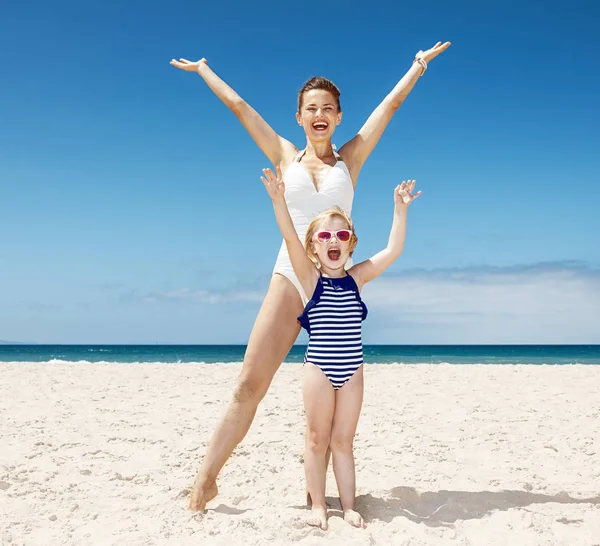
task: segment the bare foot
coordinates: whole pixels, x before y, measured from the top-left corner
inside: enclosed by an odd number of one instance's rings
[[[217,496],[218,490],[216,482],[212,482],[212,484],[204,484],[197,479],[191,490],[190,499],[188,506],[188,509],[194,511],[199,511],[204,512],[206,509],[206,504]]]
[[[361,515],[357,512],[353,510],[349,509],[344,512],[344,520],[350,524],[356,527],[361,528],[366,528],[366,525]]]
[[[326,508],[322,507],[317,507],[313,506],[309,515],[306,520],[307,524],[313,526],[321,528],[323,530],[328,530],[327,516],[327,512]]]

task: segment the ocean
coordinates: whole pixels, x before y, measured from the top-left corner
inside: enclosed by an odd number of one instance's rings
[[[384,364],[394,363],[415,364],[512,364],[553,365],[582,364],[600,365],[600,345],[364,345],[365,362]],[[0,346],[0,362],[82,362],[147,363],[227,363],[242,362],[246,345],[43,345],[7,344]],[[306,345],[295,345],[285,359],[286,363],[302,363]]]

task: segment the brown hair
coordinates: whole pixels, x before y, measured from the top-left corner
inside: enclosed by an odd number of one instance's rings
[[[318,259],[313,250],[312,244],[312,240],[317,228],[321,223],[323,221],[333,217],[338,217],[345,221],[349,230],[353,232],[349,244],[349,255],[351,257],[356,247],[358,240],[354,229],[354,225],[352,219],[344,210],[337,206],[335,206],[322,212],[313,219],[309,225],[305,237],[305,247],[308,258],[316,265],[318,264]]]
[[[298,96],[298,112],[300,112],[303,104],[303,97],[304,93],[312,90],[319,89],[326,90],[332,94],[336,100],[338,111],[341,112],[340,95],[340,91],[334,83],[326,78],[320,76],[316,76],[308,80],[301,89]]]

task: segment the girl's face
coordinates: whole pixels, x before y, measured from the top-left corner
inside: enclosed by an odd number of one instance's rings
[[[312,248],[321,265],[321,269],[325,272],[342,270],[350,256],[350,244],[352,237],[352,232],[350,231],[346,222],[342,217],[334,216],[321,222],[317,228],[312,238]]]
[[[336,127],[341,121],[342,114],[338,110],[336,99],[329,91],[321,89],[314,89],[304,93],[302,99],[302,107],[300,112],[296,114],[298,123],[303,127],[308,138],[312,141],[323,141],[330,140],[334,132]]]

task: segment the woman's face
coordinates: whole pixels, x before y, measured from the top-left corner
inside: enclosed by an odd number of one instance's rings
[[[331,139],[336,127],[341,121],[342,113],[338,111],[337,102],[333,94],[326,90],[320,89],[314,89],[304,92],[302,98],[302,106],[301,111],[296,114],[298,123],[303,127],[308,138],[312,141],[327,141]]]

